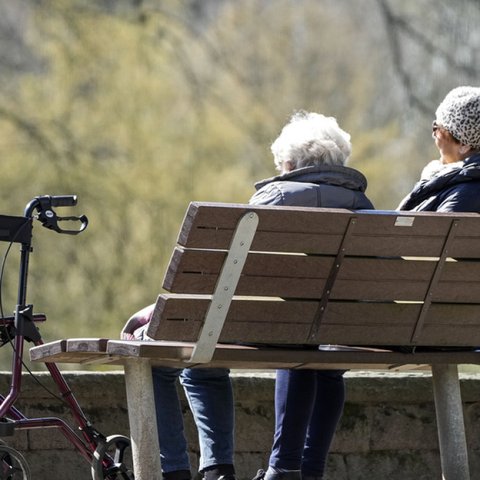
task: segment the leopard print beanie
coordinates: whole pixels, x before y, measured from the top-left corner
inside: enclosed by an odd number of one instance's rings
[[[450,91],[436,110],[436,120],[439,125],[444,127],[448,131],[463,144],[470,146],[477,150],[480,149],[480,88],[468,86],[461,86]]]

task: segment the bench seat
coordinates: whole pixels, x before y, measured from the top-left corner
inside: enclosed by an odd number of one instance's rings
[[[474,351],[435,351],[407,353],[370,348],[342,346],[328,346],[323,350],[277,347],[248,346],[228,344],[218,344],[211,361],[207,363],[189,363],[195,344],[191,342],[114,340],[86,338],[74,338],[51,342],[31,349],[31,360],[60,363],[123,365],[125,358],[149,358],[152,365],[169,366],[181,368],[190,367],[212,368],[223,367],[234,369],[258,369],[262,370],[279,369],[335,369],[358,370],[386,370],[390,371],[424,369],[433,364],[480,364],[480,355]]]

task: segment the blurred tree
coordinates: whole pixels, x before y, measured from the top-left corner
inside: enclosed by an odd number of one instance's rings
[[[127,317],[142,305],[153,302],[161,288],[162,275],[187,204],[192,199],[246,201],[251,193],[251,180],[237,163],[227,161],[243,139],[228,126],[213,136],[208,131],[224,119],[214,112],[210,118],[193,117],[185,80],[169,65],[171,52],[158,37],[159,24],[126,22],[111,15],[86,8],[83,3],[58,0],[42,4],[35,11],[31,42],[38,45],[37,53],[48,66],[48,74],[24,74],[14,108],[5,111],[5,131],[13,132],[16,170],[9,171],[22,189],[13,203],[10,188],[3,191],[4,204],[17,204],[17,214],[29,198],[41,193],[55,194],[77,193],[81,202],[77,210],[88,213],[90,228],[78,238],[62,237],[36,229],[35,249],[31,264],[30,293],[37,310],[47,310],[53,319],[43,328],[48,339],[70,335],[117,335]],[[3,104],[8,106],[9,98],[2,98]],[[11,137],[5,136],[5,148]],[[19,145],[23,137],[26,145]]]
[[[3,161],[2,213],[21,214],[25,204],[36,194],[79,194],[79,206],[72,211],[86,213],[91,220],[88,230],[76,238],[60,236],[36,227],[29,293],[37,311],[46,311],[51,319],[43,329],[47,338],[117,334],[126,318],[134,311],[155,299],[185,209],[190,200],[246,202],[253,192],[253,181],[275,174],[269,146],[293,111],[304,108],[337,117],[341,126],[351,133],[354,148],[351,165],[363,171],[369,178],[369,194],[378,208],[394,208],[416,179],[420,168],[436,152],[429,138],[433,109],[449,88],[462,81],[475,81],[477,60],[476,2],[463,0],[454,8],[445,0],[395,2],[388,0],[241,0],[146,0],[142,1],[24,0],[14,3],[0,0],[0,39],[4,33],[17,48],[15,62],[0,51],[0,151]],[[11,251],[2,290],[5,308],[12,310],[16,291],[15,253]],[[465,32],[460,20],[466,11],[471,17]]]
[[[480,38],[477,27],[480,19],[480,3],[476,0],[460,0],[454,3],[444,0],[437,1],[434,5],[430,2],[393,2],[389,0],[377,0],[386,28],[393,65],[410,104],[424,114],[430,117],[438,102],[438,96],[442,97],[449,89],[462,84],[477,83],[480,72],[479,62],[480,56],[478,45]]]

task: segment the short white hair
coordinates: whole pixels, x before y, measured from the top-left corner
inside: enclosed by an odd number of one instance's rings
[[[309,166],[322,165],[345,165],[351,153],[350,135],[339,127],[335,118],[312,112],[299,111],[293,114],[289,122],[283,128],[280,134],[271,146],[277,170],[283,170],[284,165],[288,162],[291,170]]]

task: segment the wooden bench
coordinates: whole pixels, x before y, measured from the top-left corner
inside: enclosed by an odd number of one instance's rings
[[[124,365],[136,480],[161,479],[156,428],[144,418],[154,418],[154,402],[150,370],[152,365],[188,367],[223,367],[247,369],[305,368],[374,369],[398,370],[431,366],[436,407],[442,469],[445,480],[465,480],[470,479],[457,364],[480,364],[480,354],[473,350],[480,344],[480,215],[375,211],[201,203],[196,202],[189,205],[164,281],[164,288],[171,293],[159,295],[147,334],[156,341],[125,341],[109,339],[66,339],[31,348],[30,353],[33,362],[106,363]],[[349,347],[321,347],[317,345],[336,345]]]

